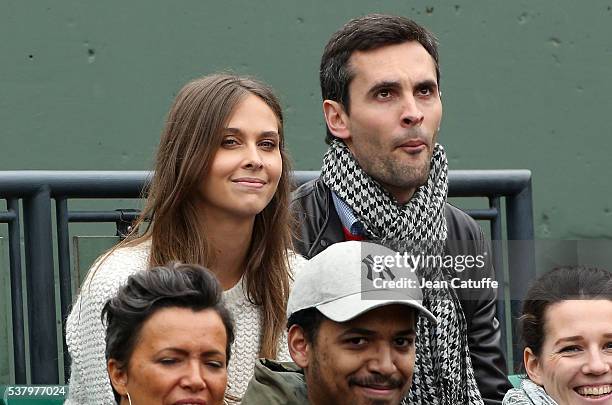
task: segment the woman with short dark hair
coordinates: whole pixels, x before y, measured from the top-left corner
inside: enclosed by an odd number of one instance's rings
[[[234,339],[234,326],[229,312],[222,302],[222,290],[216,278],[206,269],[200,266],[174,263],[167,266],[139,272],[129,277],[126,284],[119,289],[116,296],[107,302],[102,311],[102,318],[106,325],[106,356],[108,371],[115,396],[118,404],[141,404],[192,403],[222,404],[227,381],[227,367],[231,354],[231,345]]]
[[[524,366],[529,378],[522,381],[520,388],[510,390],[504,398],[504,405],[568,405],[589,404],[612,405],[612,273],[606,270],[584,267],[561,267],[541,276],[530,288],[525,299],[521,318],[522,338],[524,345]]]

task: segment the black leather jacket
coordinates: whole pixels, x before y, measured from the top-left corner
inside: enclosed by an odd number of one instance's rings
[[[458,288],[457,292],[468,324],[468,342],[476,380],[486,405],[501,404],[504,395],[511,386],[507,378],[506,364],[501,348],[501,335],[498,322],[496,318],[496,290],[489,288],[480,290]],[[291,208],[299,225],[300,234],[294,241],[295,249],[306,258],[311,258],[332,244],[345,240],[340,219],[334,208],[330,190],[319,178],[306,183],[294,191]],[[447,253],[478,254],[484,253],[486,257],[491,257],[488,244],[479,225],[467,214],[450,204],[446,204],[445,213],[448,231],[448,240],[453,242],[447,244]],[[479,279],[483,277],[495,278],[493,266],[487,260],[487,265],[481,270],[482,274],[476,276],[473,271],[457,273],[458,277],[464,279]]]

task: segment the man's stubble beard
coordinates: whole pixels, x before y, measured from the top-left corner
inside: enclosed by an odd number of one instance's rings
[[[416,167],[406,164],[402,164],[391,159],[385,159],[378,156],[374,161],[363,158],[363,162],[357,159],[359,164],[364,171],[379,183],[399,189],[415,189],[426,183],[430,171],[432,152],[423,163],[419,163]]]
[[[308,370],[307,387],[311,387],[308,390],[308,394],[309,403],[314,405],[318,405],[317,401],[322,401],[324,402],[328,399],[329,393],[327,393],[327,385],[325,385],[323,379],[321,375],[321,368],[316,354],[312,359],[309,365]],[[321,393],[321,389],[325,389],[323,393]],[[310,395],[315,393],[318,395]]]
[[[308,369],[307,387],[317,387],[319,390],[315,398],[311,394],[314,390],[309,392],[308,398],[310,404],[317,405],[329,404],[331,400],[335,405],[341,405],[345,403],[341,400],[349,398],[334,398],[333,393],[329,391],[330,386],[325,383],[321,373],[321,366],[317,356],[313,356]],[[390,405],[388,401],[384,400],[370,400],[367,405]],[[401,404],[403,399],[408,395],[409,387],[408,387],[397,405]],[[323,392],[321,392],[321,388],[323,388]]]

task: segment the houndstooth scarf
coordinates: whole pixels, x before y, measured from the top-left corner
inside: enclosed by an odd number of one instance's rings
[[[351,207],[363,226],[368,236],[397,251],[415,254],[443,254],[447,231],[444,211],[448,188],[448,165],[443,147],[436,143],[432,157],[430,171],[426,183],[417,189],[408,203],[401,205],[376,181],[363,171],[345,144],[335,139],[324,156],[321,179],[339,197]],[[423,317],[419,317],[417,329],[416,356],[412,386],[404,402],[408,404],[444,405],[483,404],[475,379],[470,357],[467,338],[467,324],[456,292],[451,288],[423,289],[423,304],[438,318],[438,326],[433,326]],[[450,279],[448,271],[442,268],[419,268],[417,272],[418,277],[433,281]]]
[[[556,401],[547,394],[542,386],[537,385],[528,379],[522,380],[520,388],[510,389],[503,398],[503,405],[558,405]]]

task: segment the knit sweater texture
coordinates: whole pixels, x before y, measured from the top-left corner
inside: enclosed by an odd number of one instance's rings
[[[129,276],[148,267],[151,246],[150,242],[144,242],[139,245],[119,248],[102,260],[100,265],[94,264],[68,317],[66,331],[66,340],[71,359],[71,374],[69,382],[69,393],[65,405],[81,405],[85,404],[114,405],[115,401],[106,366],[105,351],[105,338],[106,330],[101,319],[101,312],[106,301],[115,295],[119,287],[125,284]],[[241,281],[223,294],[225,305],[232,314],[235,324],[235,340],[231,348],[232,356],[228,366],[228,388],[227,392],[241,397],[253,375],[256,360],[259,356],[262,321],[261,307],[252,304],[247,298]],[[287,347],[286,334],[282,335],[277,356],[279,361],[291,361]],[[303,264],[305,259],[296,254],[291,254],[290,266],[294,274]]]

